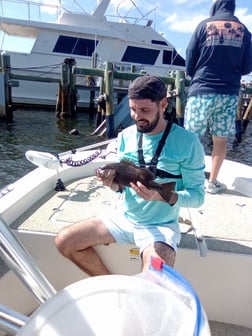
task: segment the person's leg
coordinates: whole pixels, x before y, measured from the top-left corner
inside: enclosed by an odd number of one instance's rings
[[[149,267],[150,265],[151,257],[157,257],[164,261],[164,263],[172,267],[174,266],[175,261],[176,253],[172,247],[163,242],[154,242],[154,243],[145,248],[143,252],[142,253],[142,272],[146,271]]]
[[[212,160],[212,165],[209,180],[209,182],[214,181],[216,181],[223,162],[226,156],[226,150],[227,142],[227,138],[225,137],[212,136],[213,141]]]
[[[209,121],[210,130],[210,134],[212,134],[213,145],[212,154],[212,165],[210,174],[209,179],[209,183],[207,188],[207,192],[214,194],[218,192],[222,191],[226,189],[226,185],[217,181],[218,177],[221,167],[226,156],[227,140],[228,135],[235,133],[235,122],[237,111],[238,96],[222,95],[214,95],[212,99],[212,107],[210,116]]]
[[[93,248],[94,245],[107,244],[115,242],[114,238],[100,219],[97,217],[78,222],[62,229],[55,238],[55,243],[57,248],[61,254],[70,260],[82,270],[92,276],[111,274],[105,266],[99,256]]]
[[[137,246],[140,246],[140,250],[142,262],[142,271],[146,271],[150,265],[151,257],[156,257],[162,259],[164,263],[172,267],[174,266],[176,251],[180,241],[181,237],[180,229],[177,223],[173,224],[167,224],[167,226],[156,226],[152,225],[145,227],[138,228],[140,227],[135,228],[134,236]]]

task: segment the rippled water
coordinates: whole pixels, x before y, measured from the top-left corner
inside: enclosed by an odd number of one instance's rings
[[[89,120],[89,116],[83,113],[79,114],[76,120],[60,120],[56,118],[54,111],[36,110],[20,110],[14,111],[14,122],[9,124],[5,122],[0,122],[0,151],[1,155],[0,162],[0,189],[5,186],[13,182],[35,168],[32,164],[25,159],[25,151],[30,150],[43,151],[55,154],[83,146],[103,140],[99,137],[94,137],[91,134],[95,127],[95,120]],[[229,138],[227,158],[235,161],[252,165],[252,121],[250,121],[245,133],[241,144],[233,149],[233,139]],[[207,155],[211,153],[211,141],[209,136],[205,136],[202,140]],[[81,133],[75,136],[69,134],[69,131],[75,128]]]
[[[43,151],[55,154],[94,143],[105,139],[90,135],[95,128],[95,122],[89,119],[88,115],[83,113],[79,114],[76,120],[63,120],[56,118],[54,111],[36,110],[18,110],[14,112],[14,122],[8,124],[2,121],[0,124],[0,151],[1,155],[0,162],[0,189],[4,186],[13,182],[36,167],[25,159],[25,151],[30,150]],[[70,135],[68,132],[75,128],[79,131],[79,135]]]

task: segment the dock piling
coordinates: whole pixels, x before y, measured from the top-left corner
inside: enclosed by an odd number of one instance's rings
[[[13,117],[12,96],[12,91],[10,83],[11,73],[11,71],[10,56],[4,52],[2,52],[0,57],[1,63],[1,68],[2,72],[0,80],[0,88],[1,92],[0,99],[0,118],[4,118],[6,121],[11,122],[13,121]]]
[[[184,119],[185,99],[185,72],[183,71],[177,71],[175,81],[175,86],[178,91],[178,95],[176,98],[176,113],[178,124],[183,127],[184,123]]]
[[[105,86],[106,102],[106,112],[107,132],[107,138],[109,139],[114,137],[114,104],[113,99],[114,101],[113,78],[114,80],[113,71],[113,67],[112,63],[108,62],[107,61],[106,65],[104,77]]]
[[[0,73],[0,86],[1,90],[0,99],[0,119],[2,115],[7,119],[12,120],[13,116],[12,109],[12,96],[11,87],[20,83],[17,81],[33,81],[54,83],[58,83],[58,91],[55,112],[57,117],[62,118],[74,118],[77,113],[77,104],[78,98],[77,90],[90,90],[89,101],[89,110],[90,118],[94,117],[94,102],[98,103],[96,118],[96,129],[106,120],[106,135],[109,139],[115,137],[114,114],[114,105],[118,104],[123,97],[127,94],[127,89],[124,85],[124,81],[130,82],[139,76],[144,75],[144,73],[136,73],[133,65],[130,72],[125,72],[122,66],[119,72],[112,62],[106,62],[105,68],[82,68],[75,66],[76,62],[74,58],[65,58],[62,67],[61,79],[53,77],[53,78],[37,76],[30,76],[10,73],[11,68],[10,63],[10,55],[3,53],[0,58],[2,73]],[[159,76],[169,88],[177,89],[176,102],[177,117],[181,124],[183,123],[185,99],[185,94],[184,90],[186,84],[184,71],[178,71],[176,77],[166,76]],[[78,77],[86,77],[86,84],[82,84],[76,83]],[[95,98],[95,93],[99,88],[99,97]],[[99,84],[96,83],[96,78],[99,78]],[[94,56],[94,66],[96,59]],[[116,98],[113,93],[116,93]]]
[[[56,106],[56,113],[57,117],[62,118],[66,118],[70,117],[72,118],[76,116],[77,106],[77,92],[74,81],[72,68],[76,63],[75,59],[71,58],[65,58],[64,62],[62,65],[62,76],[61,81],[59,84],[58,94]]]
[[[251,97],[248,105],[243,116],[242,121],[242,132],[244,132],[245,131],[249,121],[251,119],[252,115],[252,99]]]

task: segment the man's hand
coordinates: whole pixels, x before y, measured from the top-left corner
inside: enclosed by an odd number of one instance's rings
[[[106,178],[101,177],[97,177],[98,181],[100,182],[105,186],[111,187],[113,183],[114,178],[112,175],[111,178],[105,177]]]
[[[105,186],[110,188],[111,190],[116,191],[122,191],[122,189],[119,185],[118,183],[114,182],[115,176],[115,171],[111,170],[109,170],[107,174],[103,176],[97,176],[98,181],[99,181]]]
[[[110,176],[108,179],[108,177],[104,178],[100,177],[97,177],[98,181],[100,181],[103,185],[112,188],[110,189],[116,192],[119,191],[120,187],[119,189],[119,184],[114,182],[114,176]]]
[[[160,192],[150,189],[148,189],[145,185],[138,181],[136,184],[132,183],[131,181],[130,186],[130,187],[135,190],[136,193],[145,200],[152,201],[164,201],[164,200],[159,193]]]
[[[165,202],[167,203],[163,198],[158,191],[150,189],[148,189],[145,185],[138,181],[136,184],[132,183],[130,183],[130,187],[135,190],[136,193],[145,200],[150,201],[160,201]],[[171,197],[168,203],[173,206],[176,203],[178,196],[176,192],[171,192]]]

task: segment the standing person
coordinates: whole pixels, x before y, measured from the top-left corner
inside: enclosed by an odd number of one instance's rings
[[[153,76],[142,76],[137,78],[130,84],[128,92],[130,112],[135,124],[122,131],[118,137],[118,161],[125,159],[129,160],[138,166],[148,166],[152,163],[152,171],[156,170],[156,177],[155,181],[160,183],[176,181],[176,191],[171,192],[169,200],[165,201],[157,191],[149,189],[142,183],[138,181],[123,189],[123,204],[115,210],[111,210],[94,218],[86,219],[64,228],[59,232],[55,240],[56,246],[61,253],[90,275],[101,275],[110,274],[108,270],[92,247],[96,245],[115,243],[132,243],[137,245],[140,249],[142,264],[142,271],[148,269],[150,262],[151,256],[160,258],[167,264],[173,267],[177,248],[180,241],[180,233],[178,221],[180,207],[198,207],[204,202],[204,153],[203,148],[196,134],[169,122],[164,117],[164,112],[167,107],[166,87],[163,81]],[[113,190],[120,189],[119,185],[115,189],[115,181],[108,181],[104,178],[104,185],[113,186]],[[160,154],[156,152],[161,139],[163,143]]]
[[[187,102],[185,110],[185,128],[195,132],[200,135],[204,135],[208,126],[213,141],[212,158],[212,164],[207,191],[214,194],[227,188],[217,180],[218,175],[226,155],[227,135],[235,133],[235,122],[238,105],[238,99],[241,82],[241,76],[248,74],[252,71],[251,35],[243,23],[242,24],[234,14],[235,8],[235,0],[216,0],[213,5],[210,12],[210,17],[200,23],[193,34],[186,51],[186,72],[191,78]]]

